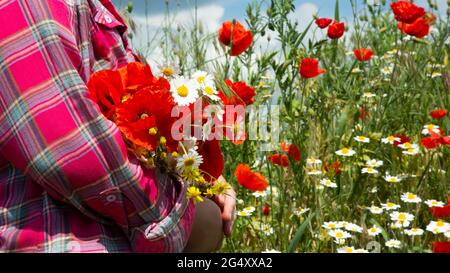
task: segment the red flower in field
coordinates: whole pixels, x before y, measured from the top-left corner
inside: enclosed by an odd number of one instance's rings
[[[368,114],[368,113],[364,107],[360,107],[359,112],[359,119],[361,120],[365,120]]]
[[[327,36],[332,39],[337,39],[341,38],[344,34],[345,30],[345,26],[344,22],[342,22],[334,21],[328,28]]]
[[[363,62],[368,61],[371,59],[374,54],[375,53],[371,50],[367,48],[359,48],[354,50],[354,54],[355,56],[358,60]]]
[[[342,171],[341,172],[340,166],[341,168],[341,165],[339,161],[335,161],[333,164],[333,168],[334,172],[336,175],[340,175]]]
[[[403,32],[409,35],[414,36],[417,38],[422,38],[429,34],[430,26],[428,20],[423,18],[420,18],[410,24],[399,22],[398,24],[398,28]]]
[[[442,109],[436,109],[438,110],[434,110],[430,112],[430,116],[435,119],[441,119],[445,117],[448,113],[448,110]]]
[[[172,124],[177,120],[171,117],[171,111],[175,104],[169,90],[165,87],[166,85],[163,79],[159,90],[153,90],[149,88],[144,88],[138,91],[129,99],[117,108],[117,125],[125,137],[135,145],[151,150],[155,150],[162,135],[168,140],[166,145],[169,151],[177,149],[177,142],[172,139],[171,134]],[[151,134],[150,129],[153,129]]]
[[[200,145],[198,150],[199,154],[203,157],[203,162],[200,166],[201,170],[207,174],[204,176],[205,180],[211,182],[217,180],[222,174],[224,167],[224,160],[219,141],[217,140],[212,140],[210,141],[206,141]]]
[[[268,216],[270,213],[270,205],[267,203],[265,203],[262,210],[263,214],[263,215]]]
[[[222,27],[219,31],[219,41],[226,46],[230,46],[231,50],[230,52],[231,56],[237,56],[248,49],[251,45],[253,41],[253,35],[251,31],[245,29],[238,21],[234,22],[228,21],[223,23]]]
[[[288,154],[292,159],[296,161],[300,161],[301,157],[299,147],[293,144],[291,144],[288,149]]]
[[[394,145],[393,143],[394,146],[398,146],[405,143],[409,142],[412,140],[408,137],[403,135],[396,135],[395,137],[400,139],[400,141],[394,141]]]
[[[237,179],[238,183],[242,186],[252,191],[265,191],[268,186],[266,179],[263,175],[257,172],[252,172],[249,165],[245,164],[239,164],[236,169],[234,174]]]
[[[315,20],[316,25],[322,29],[326,28],[327,27],[331,24],[333,20],[329,18],[319,18]]]
[[[433,136],[431,137],[423,138],[421,141],[422,146],[426,148],[427,149],[434,149],[438,148],[441,144],[441,137],[433,137]]]
[[[397,21],[405,23],[410,24],[414,22],[419,18],[420,18],[425,15],[425,11],[424,8],[416,6],[416,5],[408,1],[396,1],[398,2],[391,3],[391,8],[394,12],[395,18]]]
[[[272,164],[284,167],[288,167],[289,165],[289,160],[287,156],[288,155],[282,154],[274,154],[268,156],[268,159]]]
[[[433,252],[436,253],[450,253],[450,242],[434,242],[433,245]]]
[[[450,136],[443,136],[441,139],[442,146],[443,145],[449,145],[450,147]]]
[[[161,82],[158,78],[154,77],[151,70],[149,65],[147,65],[137,62],[133,62],[122,68],[118,70],[121,76],[124,88],[127,93],[133,93],[142,88],[143,87],[148,87],[155,86],[155,88],[159,88]],[[166,88],[170,89],[169,83],[166,80],[162,83],[166,84]]]
[[[439,218],[444,218],[450,216],[450,197],[448,197],[448,203],[446,206],[442,207],[434,207],[430,208],[430,212],[434,217]]]
[[[254,97],[256,96],[255,89],[254,87],[250,87],[244,82],[238,82],[234,83],[230,80],[228,78],[225,82],[233,91],[235,93],[228,97],[221,91],[219,92],[219,96],[222,100],[225,106],[226,105],[250,105],[254,103]]]
[[[304,78],[313,78],[318,76],[326,72],[327,71],[323,69],[319,69],[319,62],[317,59],[311,58],[306,58],[301,61],[301,62],[299,70],[300,70],[300,75]]]
[[[90,94],[91,99],[98,104],[103,115],[109,119],[113,118],[116,109],[122,102],[122,98],[125,94],[120,73],[117,71],[107,70],[97,72],[92,75],[88,83],[88,87]]]

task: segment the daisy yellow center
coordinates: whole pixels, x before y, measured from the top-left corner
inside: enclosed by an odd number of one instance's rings
[[[390,181],[388,182],[395,182],[398,180],[394,177],[390,177],[388,180]]]
[[[371,228],[370,231],[372,232],[376,232],[378,230],[375,228]]]
[[[441,220],[437,221],[437,224],[435,224],[439,227],[443,227],[444,226],[444,222]]]
[[[434,125],[428,125],[425,127],[429,130],[433,130],[434,129]]]
[[[410,153],[414,153],[414,149],[413,148],[409,148],[408,151]]]
[[[392,203],[387,203],[387,207],[389,207],[389,208],[394,206],[394,204]]]
[[[348,148],[344,148],[341,150],[342,154],[349,154],[350,150]]]
[[[214,93],[214,92],[213,88],[212,88],[208,86],[209,87],[205,87],[205,90],[204,90],[207,95],[213,95]]]
[[[358,140],[363,141],[367,140],[366,139],[366,138],[362,136],[358,136]]]
[[[404,142],[404,147],[408,149],[412,148],[412,144],[408,142],[406,142],[405,144]]]
[[[188,88],[184,85],[182,85],[178,87],[177,90],[178,95],[182,97],[187,97],[189,93],[189,92]]]
[[[408,193],[407,198],[407,199],[411,199],[409,200],[414,199],[415,199],[415,195],[411,193]]]
[[[349,248],[346,248],[345,252],[348,253],[353,253],[353,249]]]
[[[400,221],[404,221],[408,218],[405,217],[407,216],[403,214],[399,214],[398,217],[398,218]]]
[[[368,167],[370,168],[367,168],[368,173],[369,172],[373,172],[374,170],[375,169]]]
[[[194,158],[188,158],[184,160],[184,164],[186,167],[190,167],[194,165],[195,163],[195,162]]]
[[[335,235],[335,237],[339,239],[343,237],[344,236],[342,232],[337,232]]]
[[[410,230],[414,233],[418,232],[417,231],[417,230],[418,229],[414,228]]]
[[[333,229],[337,227],[336,226],[335,224],[329,224],[329,227]]]
[[[168,67],[167,67],[163,69],[162,73],[166,76],[168,77],[174,74],[174,70],[172,68]]]
[[[394,141],[395,139],[395,137],[393,136],[389,136],[387,139],[390,141]]]
[[[205,79],[205,76],[200,76],[198,77],[197,78],[197,82],[200,84],[204,83]]]

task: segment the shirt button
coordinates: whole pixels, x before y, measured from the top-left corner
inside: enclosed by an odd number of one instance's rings
[[[108,15],[105,15],[105,20],[108,24],[112,22],[112,18]]]
[[[112,195],[108,195],[106,198],[106,199],[108,202],[112,202],[116,201],[117,197],[116,196],[111,194]]]

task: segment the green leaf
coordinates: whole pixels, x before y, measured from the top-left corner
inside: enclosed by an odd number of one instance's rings
[[[336,0],[335,9],[335,20],[337,21],[341,20],[338,18],[340,18],[339,5],[339,0]]]
[[[293,253],[296,247],[302,238],[305,232],[307,226],[311,220],[315,217],[316,213],[315,211],[314,213],[310,214],[301,225],[297,231],[294,237],[290,243],[289,246],[288,251],[289,253]]]

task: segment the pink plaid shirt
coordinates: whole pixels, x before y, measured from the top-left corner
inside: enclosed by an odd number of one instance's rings
[[[136,59],[129,49],[125,24],[109,0],[0,0],[0,251],[45,252],[181,252],[189,236],[193,220],[194,206],[185,196],[186,186],[177,179],[156,171],[144,169],[132,157],[128,158],[125,146],[117,127],[100,114],[98,106],[89,98],[86,83],[93,72],[105,69],[116,69]]]

